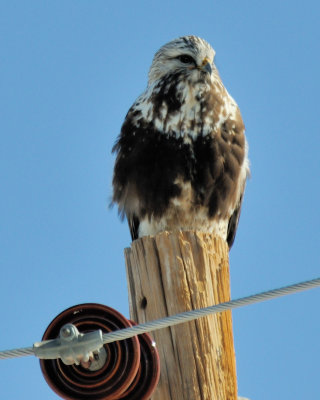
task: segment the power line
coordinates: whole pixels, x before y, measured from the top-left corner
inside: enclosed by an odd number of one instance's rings
[[[288,295],[318,287],[320,286],[320,278],[310,280],[272,290],[249,296],[237,299],[227,302],[195,310],[188,311],[171,316],[141,324],[131,327],[103,334],[103,343],[105,344],[121,340],[127,339],[140,334],[168,327],[187,322],[213,314],[226,311],[245,306]],[[0,359],[4,359],[22,357],[36,354],[33,347],[28,347],[24,348],[2,351],[0,353]]]
[[[320,278],[317,279],[306,281],[276,289],[245,297],[219,304],[195,310],[188,311],[171,316],[137,325],[133,327],[115,331],[103,335],[103,340],[104,344],[119,340],[126,339],[136,335],[164,328],[191,321],[195,319],[207,316],[213,314],[234,309],[252,304],[261,302],[275,298],[303,291],[320,286]]]

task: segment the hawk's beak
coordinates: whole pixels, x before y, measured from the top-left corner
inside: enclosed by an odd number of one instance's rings
[[[207,58],[206,57],[203,61],[201,66],[200,67],[201,70],[210,74],[212,73],[212,68],[210,60]]]

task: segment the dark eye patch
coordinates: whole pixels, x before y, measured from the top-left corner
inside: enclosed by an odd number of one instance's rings
[[[178,60],[185,64],[194,64],[194,65],[196,64],[195,61],[192,56],[185,54],[183,55],[181,55],[177,57]]]

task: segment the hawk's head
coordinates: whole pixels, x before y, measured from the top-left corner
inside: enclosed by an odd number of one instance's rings
[[[155,55],[149,72],[149,85],[169,74],[179,73],[188,77],[192,77],[196,80],[198,80],[200,75],[207,76],[211,75],[204,72],[209,72],[216,71],[213,62],[215,53],[212,47],[204,40],[195,36],[184,36],[170,42],[161,47]]]

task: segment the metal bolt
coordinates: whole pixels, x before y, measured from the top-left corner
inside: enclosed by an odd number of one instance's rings
[[[65,327],[61,329],[61,335],[66,338],[67,336],[68,338],[71,334],[71,329],[69,327]]]
[[[105,365],[107,358],[107,353],[105,347],[102,347],[100,350],[93,352],[93,358],[90,360],[91,362],[88,368],[91,371],[96,371],[100,369]]]
[[[78,332],[76,327],[74,325],[70,324],[65,324],[60,330],[60,337],[65,340],[71,341],[72,340],[78,336]]]

